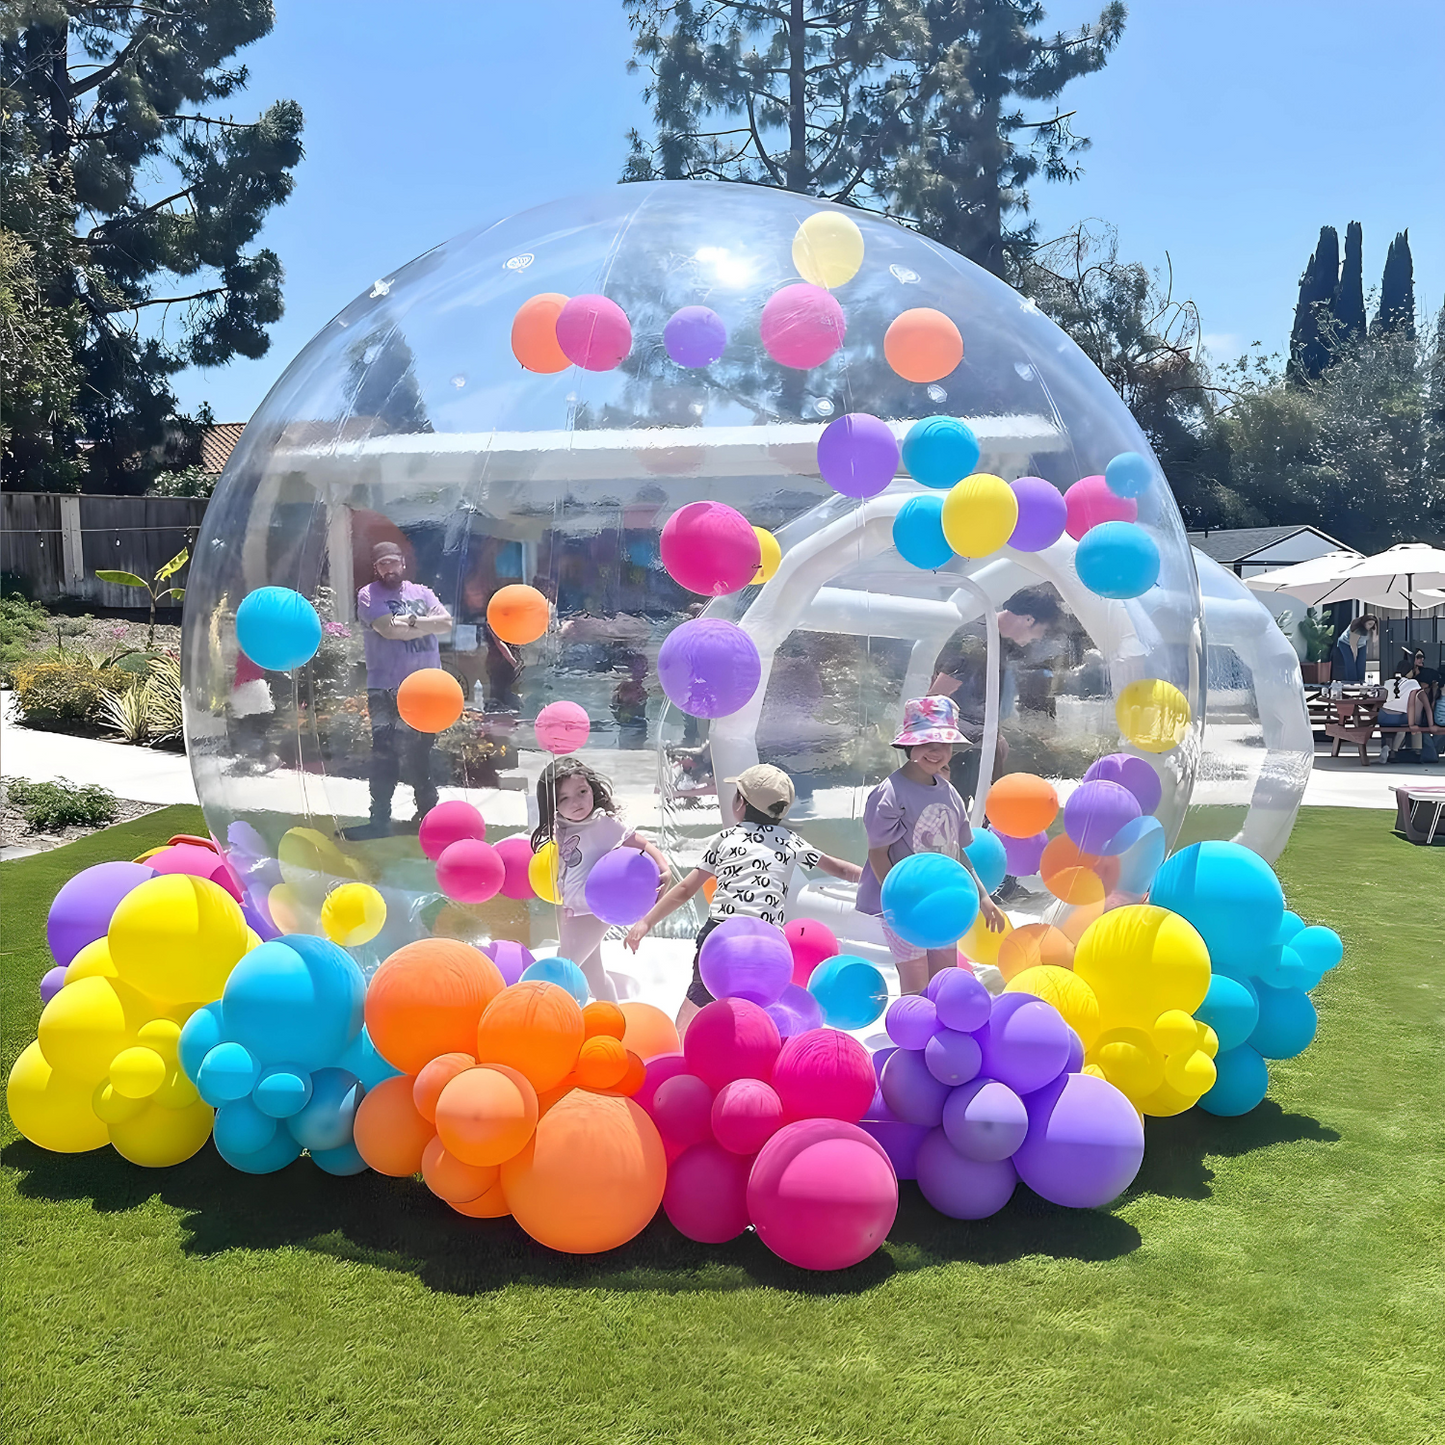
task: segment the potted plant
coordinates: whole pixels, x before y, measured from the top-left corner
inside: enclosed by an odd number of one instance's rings
[[[1306,646],[1306,655],[1301,665],[1302,677],[1305,683],[1319,684],[1328,683],[1331,679],[1332,664],[1329,660],[1334,641],[1335,631],[1334,626],[1318,607],[1309,607],[1306,611],[1306,617],[1298,625],[1298,631]]]

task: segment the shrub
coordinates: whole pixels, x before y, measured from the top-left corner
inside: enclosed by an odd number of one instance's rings
[[[63,661],[33,663],[16,667],[14,683],[18,720],[28,727],[77,727],[99,721],[102,696],[106,689],[120,690],[130,679],[113,667],[98,667],[88,659],[69,658]]]
[[[177,659],[162,655],[149,659],[147,674],[138,677],[124,665],[132,659],[122,659],[121,671],[132,672],[133,681],[129,687],[103,689],[99,697],[97,718],[103,725],[120,733],[126,741],[134,743],[163,744],[180,738],[183,730],[180,669]]]
[[[49,625],[49,615],[43,607],[16,595],[0,596],[0,675],[9,684],[15,667],[25,661],[34,637]]]
[[[59,830],[70,826],[101,827],[114,822],[118,814],[118,804],[114,793],[98,785],[78,786],[62,778],[52,782],[33,783],[22,779],[4,779],[3,788],[7,802],[20,809],[31,832]]]

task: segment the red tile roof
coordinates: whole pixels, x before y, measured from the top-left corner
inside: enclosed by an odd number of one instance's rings
[[[246,422],[216,424],[203,429],[201,439],[201,463],[205,471],[213,475],[219,475],[240,439]]]

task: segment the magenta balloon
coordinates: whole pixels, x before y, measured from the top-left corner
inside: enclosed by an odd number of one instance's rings
[[[994,1000],[989,1024],[977,1034],[982,1050],[981,1076],[1001,1081],[1022,1096],[1052,1082],[1066,1067],[1070,1052],[1069,1027],[1054,1007],[1026,993],[1007,993]]]
[[[827,425],[817,443],[817,461],[821,476],[840,494],[857,498],[871,497],[883,491],[896,474],[900,456],[899,445],[890,427],[879,418],[863,413],[852,413],[837,418]]]
[[[760,337],[764,348],[775,361],[790,368],[804,370],[820,365],[841,348],[846,332],[844,312],[836,299],[824,288],[804,283],[798,283],[781,288],[764,305],[760,320]]]
[[[992,1000],[987,990],[970,970],[959,967],[944,969],[930,978],[925,995],[934,1002],[940,1025],[955,1031],[972,1032],[984,1026],[990,1017]]]
[[[1106,851],[1111,840],[1128,824],[1141,816],[1139,801],[1132,792],[1121,784],[1099,779],[1080,783],[1067,800],[1063,808],[1065,833],[1086,854],[1101,855]]]
[[[740,998],[764,1008],[776,1002],[791,982],[793,962],[791,949],[782,930],[761,920],[740,916],[727,919],[711,932],[703,944],[699,956],[699,969],[703,983],[714,998]],[[589,879],[588,902],[591,907],[592,897]]]
[[[1007,867],[1010,875],[1017,878],[1028,877],[1038,874],[1044,850],[1049,841],[1047,833],[1041,832],[1025,838],[1016,838],[1001,833],[997,835],[1004,846]]]
[[[684,712],[695,717],[716,718],[736,712],[752,698],[761,680],[761,660],[753,640],[735,624],[721,619],[701,618],[682,623],[669,634],[659,651],[657,669],[662,688],[670,700]]]
[[[537,715],[534,727],[537,743],[553,755],[563,755],[576,751],[585,745],[590,735],[590,719],[584,707],[570,700],[560,700],[544,706]]]
[[[1123,786],[1135,796],[1142,814],[1152,815],[1162,799],[1162,781],[1153,767],[1144,759],[1123,753],[1114,753],[1096,760],[1084,773],[1082,782],[1099,780],[1112,782]]]
[[[823,1026],[823,1017],[821,1007],[805,986],[789,982],[776,1001],[766,1007],[766,1011],[776,1024],[781,1036],[786,1039]]]
[[[1093,475],[1081,479],[1068,488],[1065,494],[1067,517],[1065,529],[1077,542],[1089,529],[1105,521],[1118,520],[1131,522],[1137,520],[1139,506],[1135,500],[1118,496],[1107,485],[1103,475]]]
[[[773,1085],[752,1078],[743,1078],[728,1083],[714,1097],[711,1114],[711,1128],[716,1141],[724,1148],[738,1155],[753,1156],[785,1122],[783,1102]]]
[[[929,1071],[922,1052],[898,1048],[884,1065],[880,1082],[880,1090],[885,1102],[895,1115],[906,1122],[934,1127],[941,1122],[945,1103],[950,1090]]]
[[[977,1076],[981,1065],[981,1047],[973,1034],[944,1028],[929,1039],[923,1051],[925,1064],[931,1074],[942,1083],[952,1087],[966,1084]]]
[[[871,1060],[865,1047],[850,1035],[831,1028],[820,1027],[786,1040],[773,1067],[772,1084],[783,1104],[788,1119],[826,1117],[855,1122],[867,1112],[876,1092]]]
[[[1054,544],[1064,532],[1067,516],[1067,506],[1064,497],[1052,483],[1037,477],[1022,477],[1010,484],[1018,503],[1018,520],[1007,544],[1019,551],[1038,552]]]
[[[1129,1100],[1108,1081],[1089,1074],[1067,1074],[1025,1100],[1030,1122],[1027,1136],[1011,1159],[1024,1183],[1045,1199],[1064,1207],[1091,1208],[1109,1203],[1132,1183],[1142,1162],[1145,1142],[1143,1124]]]
[[[1011,1156],[1025,1140],[1030,1120],[1023,1099],[1008,1086],[994,1079],[979,1078],[954,1091],[945,1105],[942,1126],[954,1148],[965,1157],[981,1162],[997,1161]]]
[[[486,840],[486,826],[483,816],[474,806],[462,800],[449,800],[434,805],[421,821],[418,831],[418,841],[425,856],[435,863],[449,845],[464,839]]]
[[[559,312],[555,328],[558,345],[569,360],[587,370],[604,371],[614,369],[631,349],[632,335],[629,321],[623,309],[604,295],[581,295],[569,299]]]
[[[587,908],[603,922],[614,925],[630,925],[643,917],[657,900],[660,877],[658,867],[651,857],[635,847],[616,847],[597,860],[587,878],[584,891]]]
[[[523,944],[510,940],[496,940],[485,947],[484,951],[491,957],[508,987],[520,981],[523,972],[536,961],[535,956]]]
[[[669,1163],[662,1207],[673,1226],[687,1238],[706,1244],[720,1244],[739,1236],[749,1225],[746,1195],[752,1158],[728,1151],[711,1139],[696,1143]]]
[[[473,904],[487,901],[500,891],[506,875],[505,862],[494,847],[479,839],[463,838],[445,847],[436,861],[436,874],[438,886],[448,897],[460,903]]]
[[[1008,1201],[1016,1188],[1018,1176],[1012,1163],[1007,1159],[984,1162],[965,1157],[954,1149],[942,1128],[931,1130],[918,1149],[916,1163],[918,1185],[925,1198],[940,1213],[955,1219],[982,1219],[997,1213]]]
[[[502,839],[494,846],[504,865],[504,878],[500,891],[503,896],[516,900],[528,900],[536,896],[529,877],[530,864],[534,855],[528,836],[524,834],[515,834]]]
[[[886,1031],[895,1044],[902,1048],[916,1051],[924,1048],[928,1041],[941,1027],[933,1000],[921,995],[904,995],[891,1003],[884,1019]]]
[[[126,861],[112,861],[91,866],[73,876],[60,889],[50,906],[46,927],[47,942],[57,965],[68,965],[82,948],[106,935],[112,915],[121,899],[140,883],[156,875],[154,870],[144,865]]]
[[[688,306],[678,310],[669,319],[664,328],[664,345],[671,360],[679,366],[690,368],[706,367],[721,358],[727,343],[727,329],[721,317],[706,306]]]
[[[759,537],[742,513],[718,501],[700,501],[686,504],[671,515],[660,531],[660,557],[670,576],[684,588],[708,596],[720,596],[735,592],[748,585],[757,573],[761,558]]]

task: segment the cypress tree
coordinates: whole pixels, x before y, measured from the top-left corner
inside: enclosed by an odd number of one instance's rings
[[[1329,309],[1339,285],[1339,246],[1337,233],[1332,226],[1323,226],[1321,230],[1318,244],[1301,278],[1290,347],[1288,374],[1294,381],[1311,381],[1317,379],[1329,364],[1331,356],[1327,342],[1328,322],[1322,335],[1321,320],[1329,317]]]
[[[1363,290],[1362,227],[1358,221],[1352,221],[1347,228],[1343,261],[1338,288],[1333,299],[1331,310],[1335,324],[1332,349],[1336,354],[1346,345],[1364,333],[1366,328],[1366,314]]]
[[[1415,303],[1412,260],[1407,229],[1396,236],[1389,246],[1383,272],[1379,308],[1375,323],[1376,330],[1383,332],[1399,330],[1412,340],[1415,335]]]

